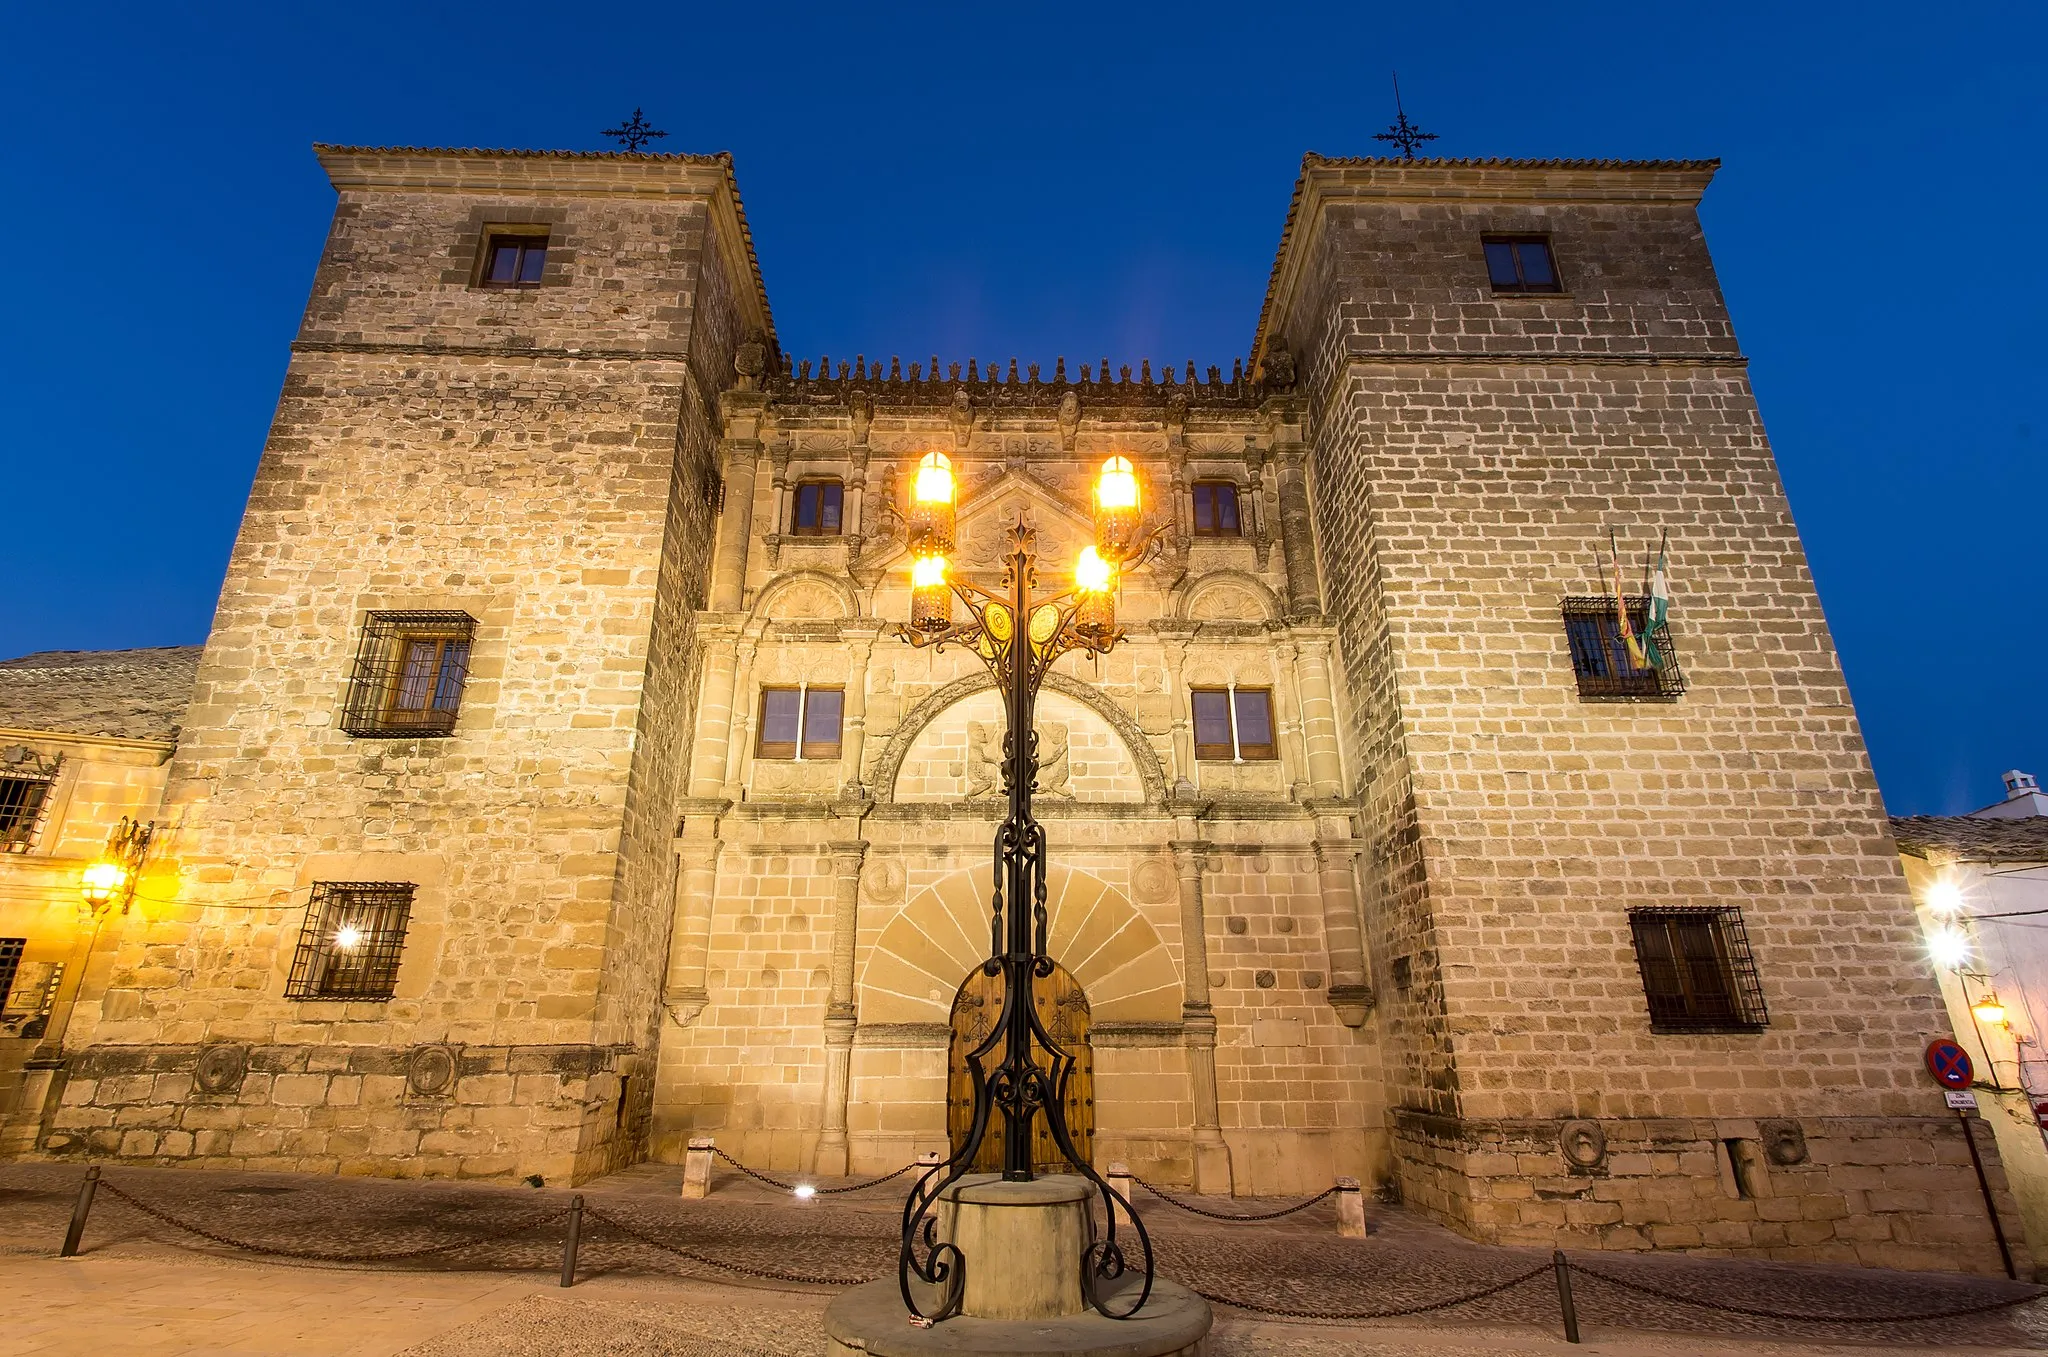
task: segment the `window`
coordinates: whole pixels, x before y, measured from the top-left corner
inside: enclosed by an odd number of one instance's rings
[[[415,887],[408,883],[353,883],[315,882],[287,984],[286,998],[388,1000],[394,991],[402,946]]]
[[[371,612],[361,638],[341,728],[350,735],[377,738],[443,737],[452,734],[468,674],[474,620],[463,612]]]
[[[762,688],[756,756],[763,759],[836,760],[840,755],[844,689],[808,687],[796,688]]]
[[[5,1010],[26,943],[26,938],[0,937],[0,1012]]]
[[[1768,1022],[1760,984],[1738,907],[1646,908],[1630,910],[1630,923],[1653,1031],[1756,1031]]]
[[[1583,698],[1672,699],[1686,691],[1667,624],[1658,628],[1653,638],[1660,667],[1637,666],[1629,653],[1618,626],[1614,598],[1602,596],[1566,598],[1561,608],[1579,694]],[[1641,597],[1626,597],[1632,627],[1640,634],[1647,621],[1648,599]]]
[[[1199,536],[1241,536],[1237,488],[1233,483],[1222,481],[1196,481],[1193,487],[1194,511],[1194,533]]]
[[[529,287],[541,285],[549,237],[544,233],[493,232],[487,235],[484,255],[478,281],[482,287]]]
[[[1492,290],[1497,293],[1554,293],[1563,290],[1553,263],[1548,239],[1538,236],[1489,236],[1482,239]]]
[[[47,807],[54,774],[35,773],[0,776],[0,852],[25,853],[33,846]]]
[[[30,962],[22,960],[26,945],[25,938],[0,938],[0,1037],[34,1039],[44,1035],[64,969],[62,962]]]
[[[799,483],[796,487],[793,526],[794,535],[837,535],[841,534],[843,488],[838,480],[812,480]]]
[[[1273,732],[1270,690],[1245,688],[1197,688],[1192,691],[1196,759],[1206,761],[1234,761],[1273,760],[1277,755]]]

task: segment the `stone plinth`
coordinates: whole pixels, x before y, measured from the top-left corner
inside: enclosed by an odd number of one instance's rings
[[[911,1326],[894,1277],[863,1285],[836,1298],[825,1313],[828,1357],[970,1357],[975,1354],[1005,1357],[1200,1357],[1213,1320],[1209,1306],[1202,1298],[1168,1280],[1157,1280],[1144,1310],[1129,1320],[1108,1319],[1092,1310],[1056,1319],[1002,1321],[960,1315],[927,1329]]]

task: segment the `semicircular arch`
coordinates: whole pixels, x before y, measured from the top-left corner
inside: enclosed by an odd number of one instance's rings
[[[1278,620],[1283,614],[1278,601],[1268,586],[1251,574],[1236,569],[1222,569],[1206,572],[1179,590],[1174,615],[1182,620],[1228,620],[1253,622]],[[1222,603],[1233,595],[1247,595],[1258,616],[1203,618],[1204,603]]]
[[[860,602],[852,587],[844,580],[820,571],[804,569],[788,571],[778,576],[763,588],[752,608],[754,618],[763,622],[825,618],[851,619],[861,616]],[[822,596],[838,609],[836,614],[811,611],[807,608],[795,615],[784,616],[789,604],[804,605]]]

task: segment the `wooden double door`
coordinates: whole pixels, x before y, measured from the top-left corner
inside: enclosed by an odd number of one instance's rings
[[[1094,1097],[1089,1005],[1081,987],[1065,969],[1056,965],[1051,975],[1032,987],[1039,1021],[1074,1061],[1063,1106],[1070,1138],[1085,1163],[1093,1160]],[[973,1117],[973,1087],[966,1056],[988,1038],[1003,1009],[1004,977],[986,975],[977,967],[960,986],[951,1009],[947,1122],[951,1147],[956,1152],[966,1143]],[[994,1110],[970,1172],[998,1172],[1002,1169],[1004,1118]],[[1044,1111],[1033,1117],[1033,1170],[1061,1171],[1066,1163],[1049,1132]],[[1052,1058],[1034,1038],[1033,1056],[1040,1068],[1051,1072]],[[991,1071],[1001,1058],[1000,1045],[984,1058],[984,1069]]]

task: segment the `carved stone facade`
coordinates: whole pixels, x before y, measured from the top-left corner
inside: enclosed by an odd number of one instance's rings
[[[1996,1269],[1957,1126],[1916,1073],[1917,1043],[1941,1026],[1869,768],[1696,224],[1710,164],[1308,162],[1247,370],[1038,368],[797,360],[779,346],[723,159],[325,150],[342,202],[170,774],[168,854],[178,902],[124,933],[103,993],[83,998],[39,1152],[384,1172],[584,1177],[641,1156],[677,1162],[697,1135],[769,1171],[880,1173],[945,1144],[950,1012],[987,942],[1001,708],[973,656],[908,649],[891,632],[909,612],[903,525],[915,459],[944,450],[961,480],[959,571],[991,583],[1007,527],[1028,518],[1050,577],[1090,538],[1089,484],[1104,457],[1132,458],[1171,534],[1166,552],[1122,581],[1119,649],[1061,663],[1040,704],[1053,950],[1086,998],[1097,1158],[1208,1192],[1306,1194],[1353,1173],[1478,1238]],[[1599,703],[1578,696],[1559,600],[1602,590],[1599,553],[1612,530],[1636,547],[1671,530],[1675,633],[1691,686],[1678,701]],[[361,619],[386,608],[459,610],[476,620],[469,686],[449,739],[357,740],[336,717]],[[1638,906],[1742,907],[1769,1020],[1743,1033],[1653,1031],[1628,916]],[[371,1004],[284,997],[309,887],[317,881],[411,882],[418,902],[393,998]],[[1483,235],[1547,239],[1570,291],[1506,298],[1489,290]],[[500,229],[548,233],[540,285],[513,293],[476,287],[475,252]],[[1265,704],[1264,741],[1196,739],[1194,692]],[[764,693],[839,715],[831,731],[765,739]],[[1225,488],[1232,531],[1197,532],[1197,502]],[[833,531],[797,511],[820,482],[836,486]]]

